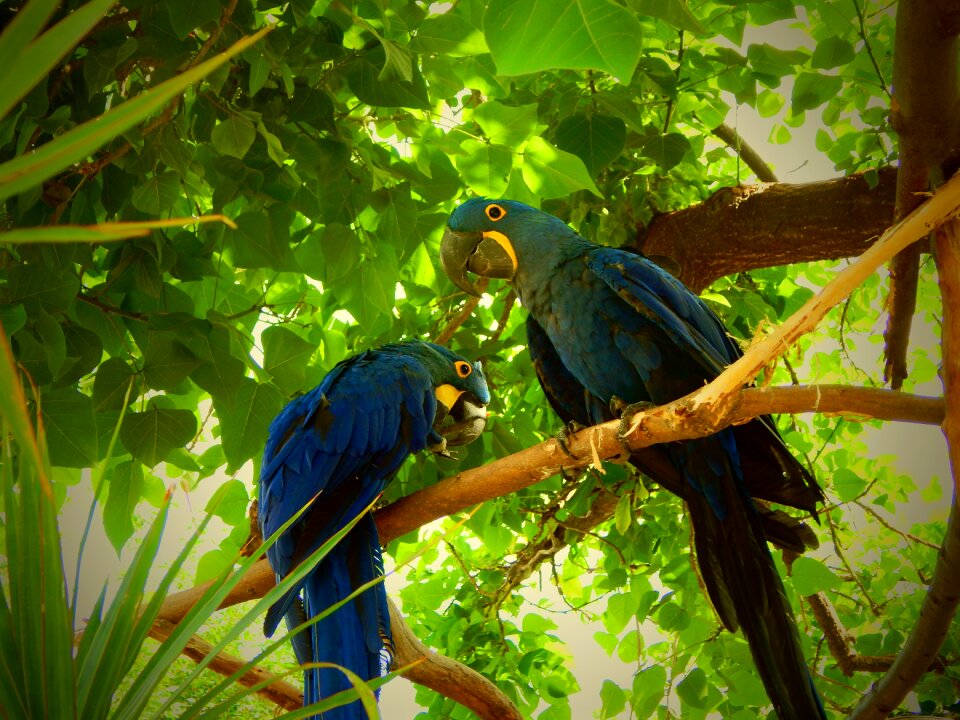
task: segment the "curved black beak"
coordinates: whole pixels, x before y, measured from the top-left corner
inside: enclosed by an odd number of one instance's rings
[[[445,446],[466,445],[480,436],[485,427],[487,414],[485,406],[481,403],[470,393],[461,393],[452,407],[448,412],[442,402],[437,404],[437,414],[434,421],[434,429],[445,438]]]
[[[480,296],[482,291],[468,278],[468,271],[489,278],[512,279],[516,270],[516,260],[507,249],[509,245],[505,237],[498,233],[458,232],[448,227],[443,236],[440,247],[440,260],[445,272],[455,285],[471,295]],[[501,240],[494,239],[494,235],[499,235]]]

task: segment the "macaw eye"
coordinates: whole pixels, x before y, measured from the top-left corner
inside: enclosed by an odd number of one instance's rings
[[[485,207],[485,213],[488,218],[493,221],[497,221],[503,218],[506,214],[506,210],[501,206],[496,204],[492,204]]]
[[[465,378],[469,376],[472,372],[473,368],[468,362],[462,361],[457,361],[453,364],[457,373],[460,378]]]

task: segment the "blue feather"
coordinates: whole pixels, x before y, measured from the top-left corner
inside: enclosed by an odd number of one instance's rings
[[[588,242],[559,219],[516,201],[475,199],[463,203],[450,217],[440,256],[452,279],[463,287],[462,273],[471,267],[494,268],[501,278],[505,264],[495,248],[483,250],[483,234],[494,231],[510,245],[515,262],[510,280],[529,316],[527,325],[531,356],[547,398],[563,419],[586,425],[613,418],[610,401],[667,403],[703,386],[741,355],[716,315],[680,282],[641,255]],[[698,561],[709,594],[721,618],[731,630],[742,627],[768,694],[781,720],[817,720],[826,717],[802,653],[793,613],[766,543],[766,533],[792,549],[816,544],[804,526],[782,513],[757,508],[752,495],[813,511],[823,496],[811,475],[789,454],[770,418],[761,418],[696,441],[660,445],[631,455],[631,462],[687,501],[694,530]],[[489,258],[473,257],[488,251]]]
[[[271,423],[259,480],[259,523],[266,539],[315,497],[311,504],[266,553],[278,581],[373,503],[409,455],[427,447],[428,438],[438,437],[432,426],[436,415],[435,387],[451,383],[479,406],[489,402],[489,392],[478,364],[466,379],[457,374],[455,363],[467,361],[439,346],[414,340],[366,352],[339,363],[315,389],[291,401]],[[383,675],[389,666],[390,630],[386,594],[382,583],[375,585],[292,639],[298,663],[321,662],[342,666],[366,681]],[[381,548],[373,516],[367,513],[298,584],[283,595],[266,613],[263,632],[270,637],[284,618],[291,629],[342,601],[360,586],[384,575]],[[304,671],[304,696],[306,705],[352,686],[340,670],[325,668]],[[366,717],[357,701],[323,713],[323,720],[350,720]]]

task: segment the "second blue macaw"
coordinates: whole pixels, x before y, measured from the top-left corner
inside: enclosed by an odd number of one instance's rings
[[[311,505],[266,552],[278,581],[373,503],[409,455],[425,449],[444,454],[447,447],[469,443],[478,437],[486,424],[486,406],[490,397],[481,367],[439,345],[418,341],[386,345],[339,362],[315,389],[291,401],[271,423],[260,475],[258,504],[260,529],[266,539],[312,499]],[[295,654],[300,664],[326,662],[345,667],[366,681],[383,675],[390,664],[391,639],[386,593],[381,582],[292,638]],[[380,544],[372,513],[367,513],[297,586],[291,589],[267,611],[263,632],[270,637],[283,617],[291,629],[347,597],[360,586],[384,574]],[[304,681],[304,706],[352,687],[340,669],[307,669]],[[358,701],[322,713],[323,720],[361,720],[367,717]]]
[[[528,314],[527,326],[530,355],[549,402],[564,420],[590,425],[615,418],[627,403],[668,403],[708,383],[741,354],[714,313],[679,281],[640,255],[591,243],[554,216],[513,200],[469,199],[450,216],[440,249],[441,262],[452,282],[473,295],[479,293],[467,273],[510,281]],[[724,625],[731,630],[742,628],[774,709],[781,720],[818,720],[827,717],[803,656],[793,611],[767,545],[767,539],[800,552],[817,541],[806,525],[753,501],[759,498],[814,512],[823,495],[815,481],[785,447],[770,417],[762,417],[702,439],[658,445],[630,455],[632,463],[687,502],[694,531],[697,559],[707,591]]]

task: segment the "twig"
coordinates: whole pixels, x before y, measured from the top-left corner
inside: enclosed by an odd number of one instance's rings
[[[125,310],[116,306],[103,302],[93,297],[78,292],[77,299],[98,308],[103,312],[117,315],[142,322],[146,322],[148,318],[142,313]]]
[[[456,315],[444,329],[433,341],[437,344],[442,345],[446,345],[452,338],[457,329],[471,316],[481,299],[480,297],[469,297],[460,312]],[[477,282],[477,287],[481,293],[486,290],[488,282],[488,278],[482,278]]]
[[[746,143],[735,129],[725,124],[721,124],[711,130],[711,133],[721,140],[738,154],[740,158],[754,173],[761,182],[776,183],[778,179],[774,172],[753,147]]]

